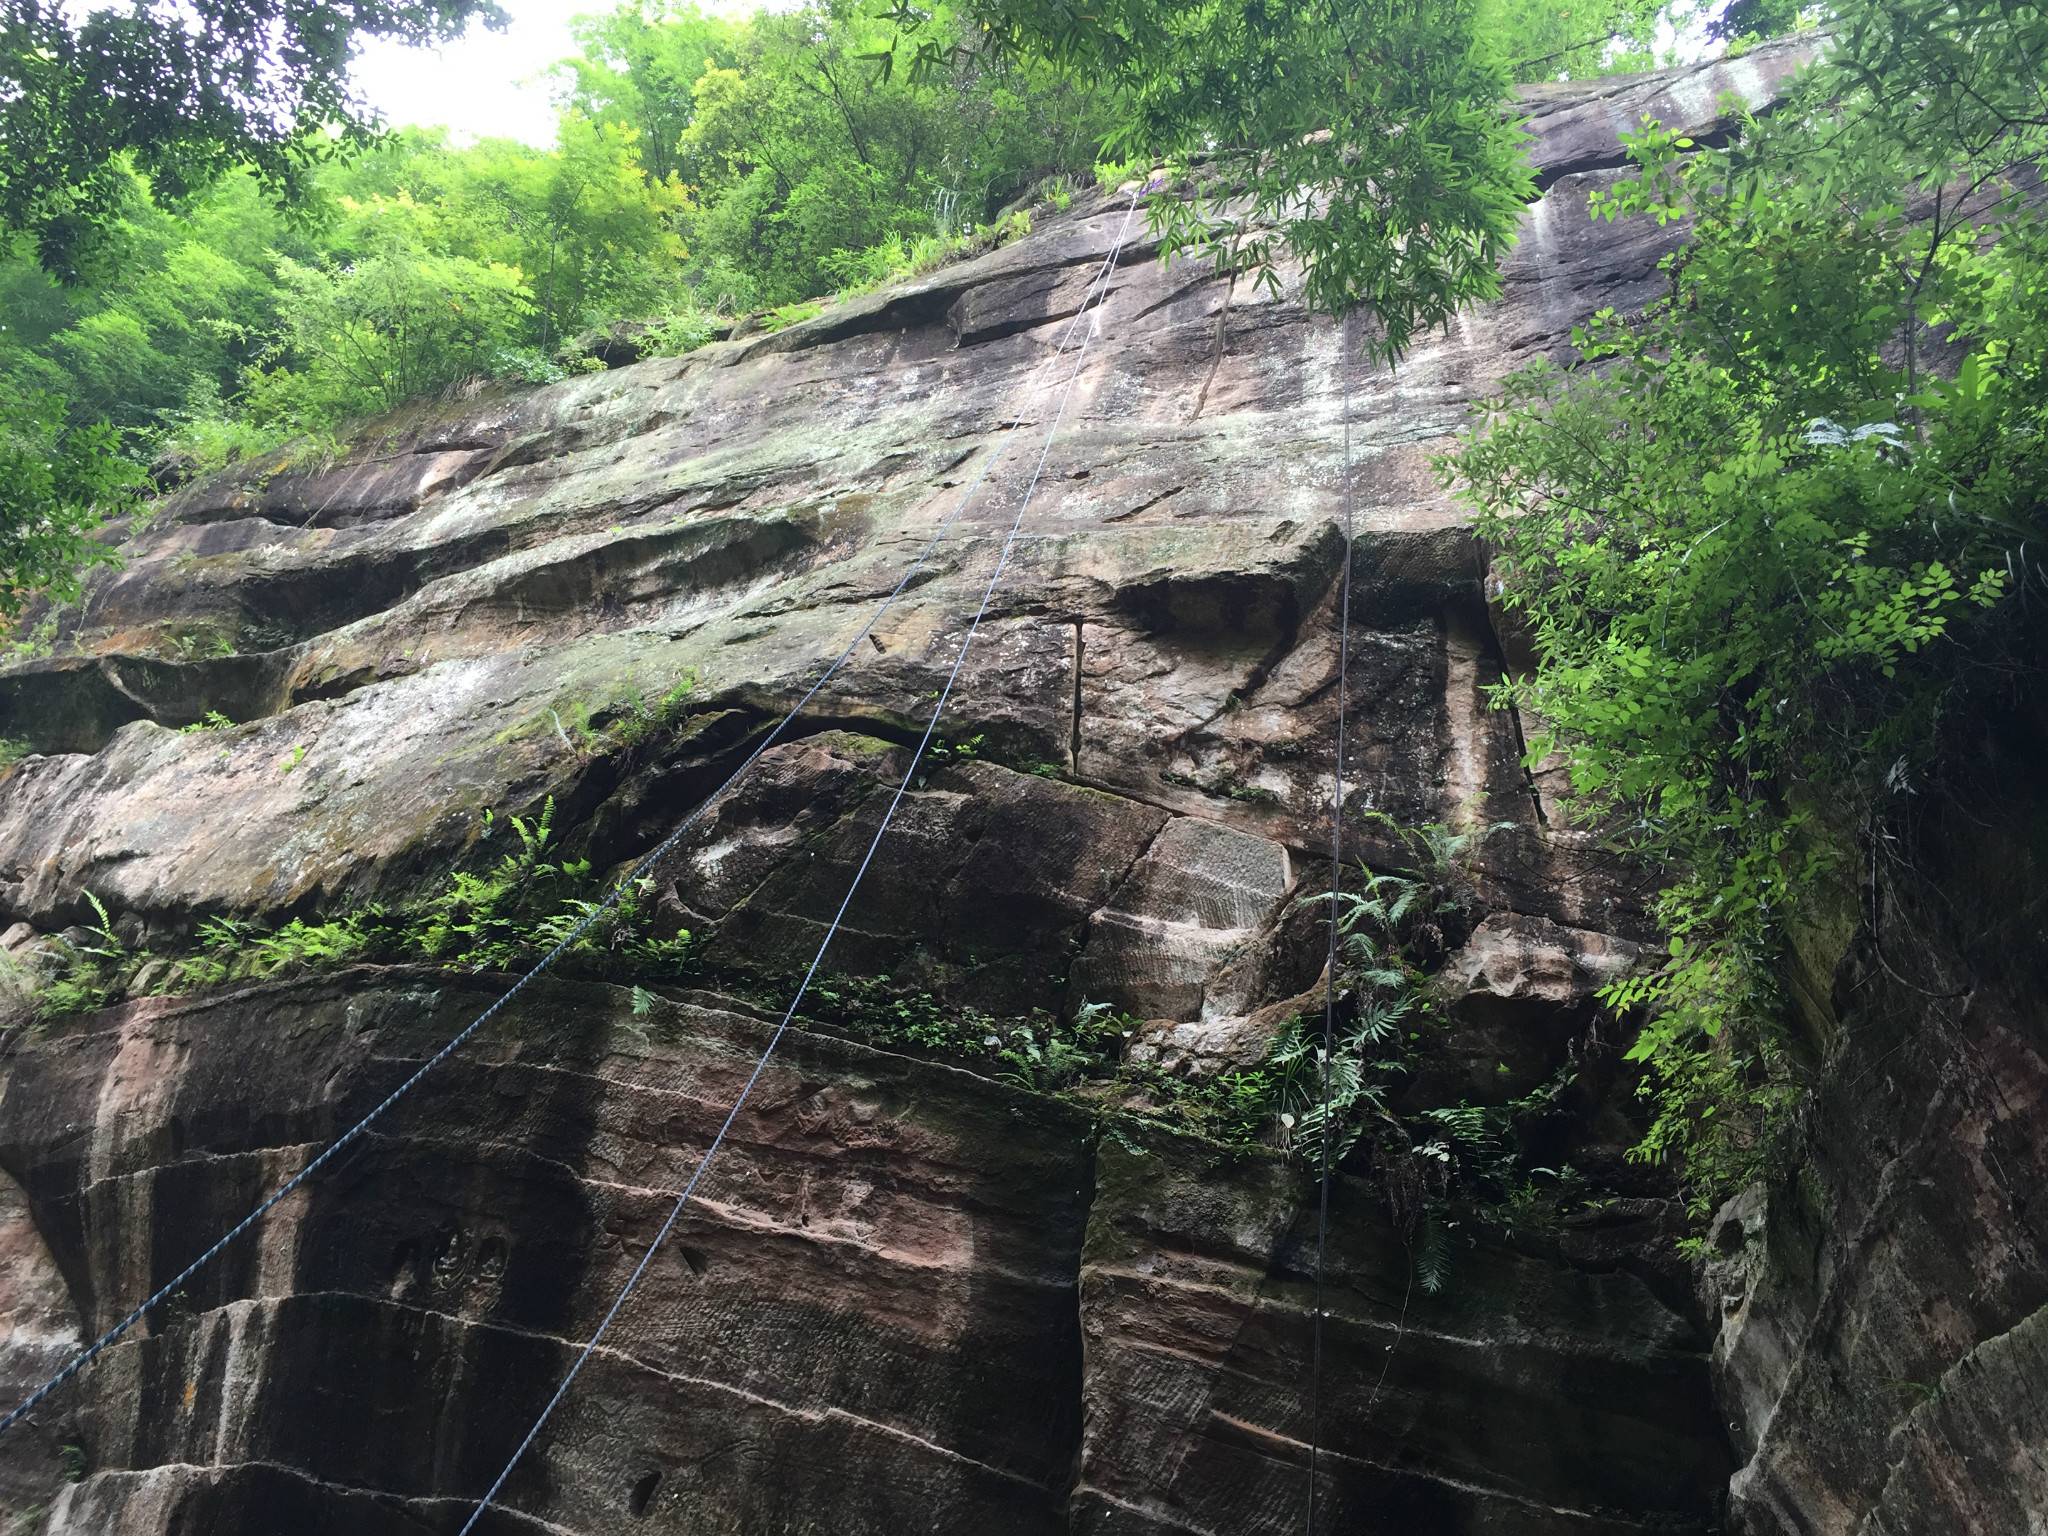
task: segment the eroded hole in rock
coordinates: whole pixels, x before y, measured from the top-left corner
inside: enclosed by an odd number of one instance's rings
[[[495,1280],[502,1277],[507,1266],[508,1248],[506,1240],[500,1236],[494,1236],[487,1239],[480,1247],[475,1270],[484,1280]]]
[[[648,1471],[636,1481],[629,1495],[628,1506],[630,1514],[638,1519],[645,1516],[660,1485],[662,1474],[658,1471]]]
[[[416,1280],[419,1261],[419,1243],[408,1238],[398,1243],[394,1249],[389,1268],[390,1287],[393,1297],[403,1294]]]
[[[435,1286],[446,1287],[458,1283],[466,1271],[467,1245],[461,1231],[447,1233],[442,1240],[432,1266],[432,1277]]]

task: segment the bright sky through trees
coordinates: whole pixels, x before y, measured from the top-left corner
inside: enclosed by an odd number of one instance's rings
[[[573,15],[609,9],[603,0],[512,0],[504,6],[514,20],[505,32],[494,32],[474,23],[460,41],[439,49],[411,48],[379,38],[364,42],[351,75],[370,103],[393,125],[447,126],[464,142],[490,137],[507,137],[538,147],[552,147],[556,139],[555,84],[545,75],[549,67],[579,51],[568,27]],[[760,6],[744,0],[706,0],[699,7],[708,14],[742,17],[758,9],[786,9],[783,5]]]

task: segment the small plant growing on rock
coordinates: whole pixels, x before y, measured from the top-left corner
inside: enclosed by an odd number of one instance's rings
[[[1017,1085],[1041,1092],[1053,1092],[1069,1087],[1105,1062],[1105,1040],[1112,1035],[1121,1040],[1125,1019],[1104,1004],[1084,1004],[1064,1028],[1055,1021],[1011,1023],[1003,1034],[1004,1042],[996,1054],[1010,1068],[1002,1075]]]
[[[0,662],[7,662],[47,658],[54,653],[63,614],[67,605],[52,601],[40,620],[31,626],[0,616]]]
[[[939,740],[933,741],[926,750],[926,758],[937,763],[971,760],[980,757],[985,739],[983,735],[978,734],[972,737],[950,742]]]
[[[729,323],[713,312],[694,308],[686,308],[667,316],[649,328],[642,340],[643,356],[669,357],[685,355],[709,343]]]
[[[84,896],[99,921],[95,924],[85,924],[48,937],[44,942],[55,970],[36,990],[37,1007],[46,1015],[88,1011],[104,1006],[111,996],[114,974],[129,957],[125,947],[114,931],[109,913],[98,897],[87,891]]]
[[[822,312],[822,305],[813,301],[805,301],[780,306],[767,312],[761,319],[761,326],[764,331],[773,333],[814,318]]]
[[[536,729],[543,735],[552,735],[579,758],[593,758],[631,752],[678,725],[685,716],[689,701],[701,684],[701,675],[695,667],[686,669],[659,700],[649,703],[637,687],[629,686],[607,700],[592,705],[571,697],[545,709],[502,740],[524,735]]]
[[[433,894],[396,908],[375,902],[328,918],[295,918],[274,930],[250,919],[218,914],[199,923],[194,951],[174,961],[127,953],[97,899],[88,894],[101,925],[88,931],[91,941],[52,940],[65,957],[63,970],[39,989],[35,1002],[45,1015],[99,1008],[124,988],[177,994],[238,980],[367,963],[430,963],[468,971],[506,970],[529,966],[593,917],[558,963],[569,974],[675,979],[689,961],[690,934],[682,930],[665,939],[650,932],[643,913],[651,891],[644,880],[604,912],[589,860],[560,858],[552,847],[553,801],[548,800],[538,818],[505,817],[520,844],[486,872],[457,871]]]
[[[1398,1055],[1402,1025],[1411,1010],[1413,998],[1375,999],[1336,1036],[1328,1065],[1326,1098],[1321,1021],[1298,1015],[1283,1026],[1268,1057],[1267,1110],[1276,1128],[1278,1146],[1310,1167],[1336,1166],[1359,1138],[1364,1114],[1388,1117],[1387,1094],[1390,1082],[1408,1068]]]
[[[1502,1106],[1438,1105],[1396,1113],[1395,1088],[1413,1070],[1431,1004],[1422,963],[1447,947],[1446,922],[1475,903],[1474,865],[1480,846],[1511,823],[1406,828],[1374,813],[1416,857],[1404,873],[1376,873],[1361,861],[1355,888],[1305,898],[1301,905],[1329,904],[1336,930],[1334,989],[1338,1018],[1329,1058],[1324,1060],[1322,1019],[1297,1016],[1281,1029],[1264,1067],[1270,1141],[1312,1168],[1335,1167],[1363,1141],[1396,1228],[1411,1247],[1418,1283],[1430,1293],[1444,1282],[1453,1208],[1465,1207],[1491,1220],[1510,1210],[1526,1223],[1541,1195],[1523,1161],[1521,1127],[1554,1111],[1557,1098],[1578,1074],[1576,1058],[1537,1091]],[[1558,1194],[1576,1176],[1547,1170]]]

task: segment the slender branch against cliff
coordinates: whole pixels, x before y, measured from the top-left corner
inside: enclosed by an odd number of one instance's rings
[[[1020,410],[965,492],[863,627],[732,774],[499,999],[450,1040],[375,1107],[192,1262],[77,1355],[0,1420],[0,1436],[27,1416],[40,1404],[262,1220],[265,1215],[357,1139],[569,950],[672,850],[709,807],[735,787],[854,654],[908,586],[980,488],[1021,427],[1024,413]],[[1085,302],[1054,349],[1039,365],[1048,372],[1092,307]],[[1104,277],[1111,272],[1124,242],[1122,230],[1101,270]]]
[[[1324,1266],[1329,1218],[1329,1203],[1332,1094],[1331,1071],[1334,1052],[1342,865],[1342,829],[1345,792],[1344,769],[1347,717],[1348,636],[1354,530],[1351,442],[1351,322],[1348,314],[1340,324],[1338,365],[1342,398],[1344,553],[1339,612],[1339,655],[1336,682],[1337,722],[1331,845],[1331,892],[1325,978],[1325,1006],[1321,1050],[1321,1126],[1313,1303],[1310,1405],[1310,1450],[1305,1525],[1307,1536],[1314,1536],[1320,1439]]]
[[[1234,269],[1230,275],[1223,300],[1218,310],[1215,344],[1210,366],[1189,417],[1190,424],[1199,418],[1220,368],[1226,347],[1228,315],[1238,275]]]
[[[562,1401],[618,1316],[675,1225],[739,1117],[801,1005],[922,763],[1015,547],[1027,511],[1046,466],[1051,446],[1063,421],[1095,330],[1092,324],[1083,333],[1056,412],[995,567],[928,722],[864,856],[779,1024],[713,1139],[655,1237],[557,1389],[457,1535],[468,1536]],[[1096,289],[1074,320],[1093,316],[1122,250],[1142,191],[1133,192],[1115,241],[1095,280]]]

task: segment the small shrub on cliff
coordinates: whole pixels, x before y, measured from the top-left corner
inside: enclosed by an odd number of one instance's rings
[[[811,301],[803,301],[777,307],[766,312],[761,318],[761,329],[773,333],[816,317],[822,312],[822,305]]]
[[[685,355],[700,348],[715,339],[717,331],[727,322],[714,312],[686,307],[656,321],[645,334],[642,344],[644,357],[671,357]]]

